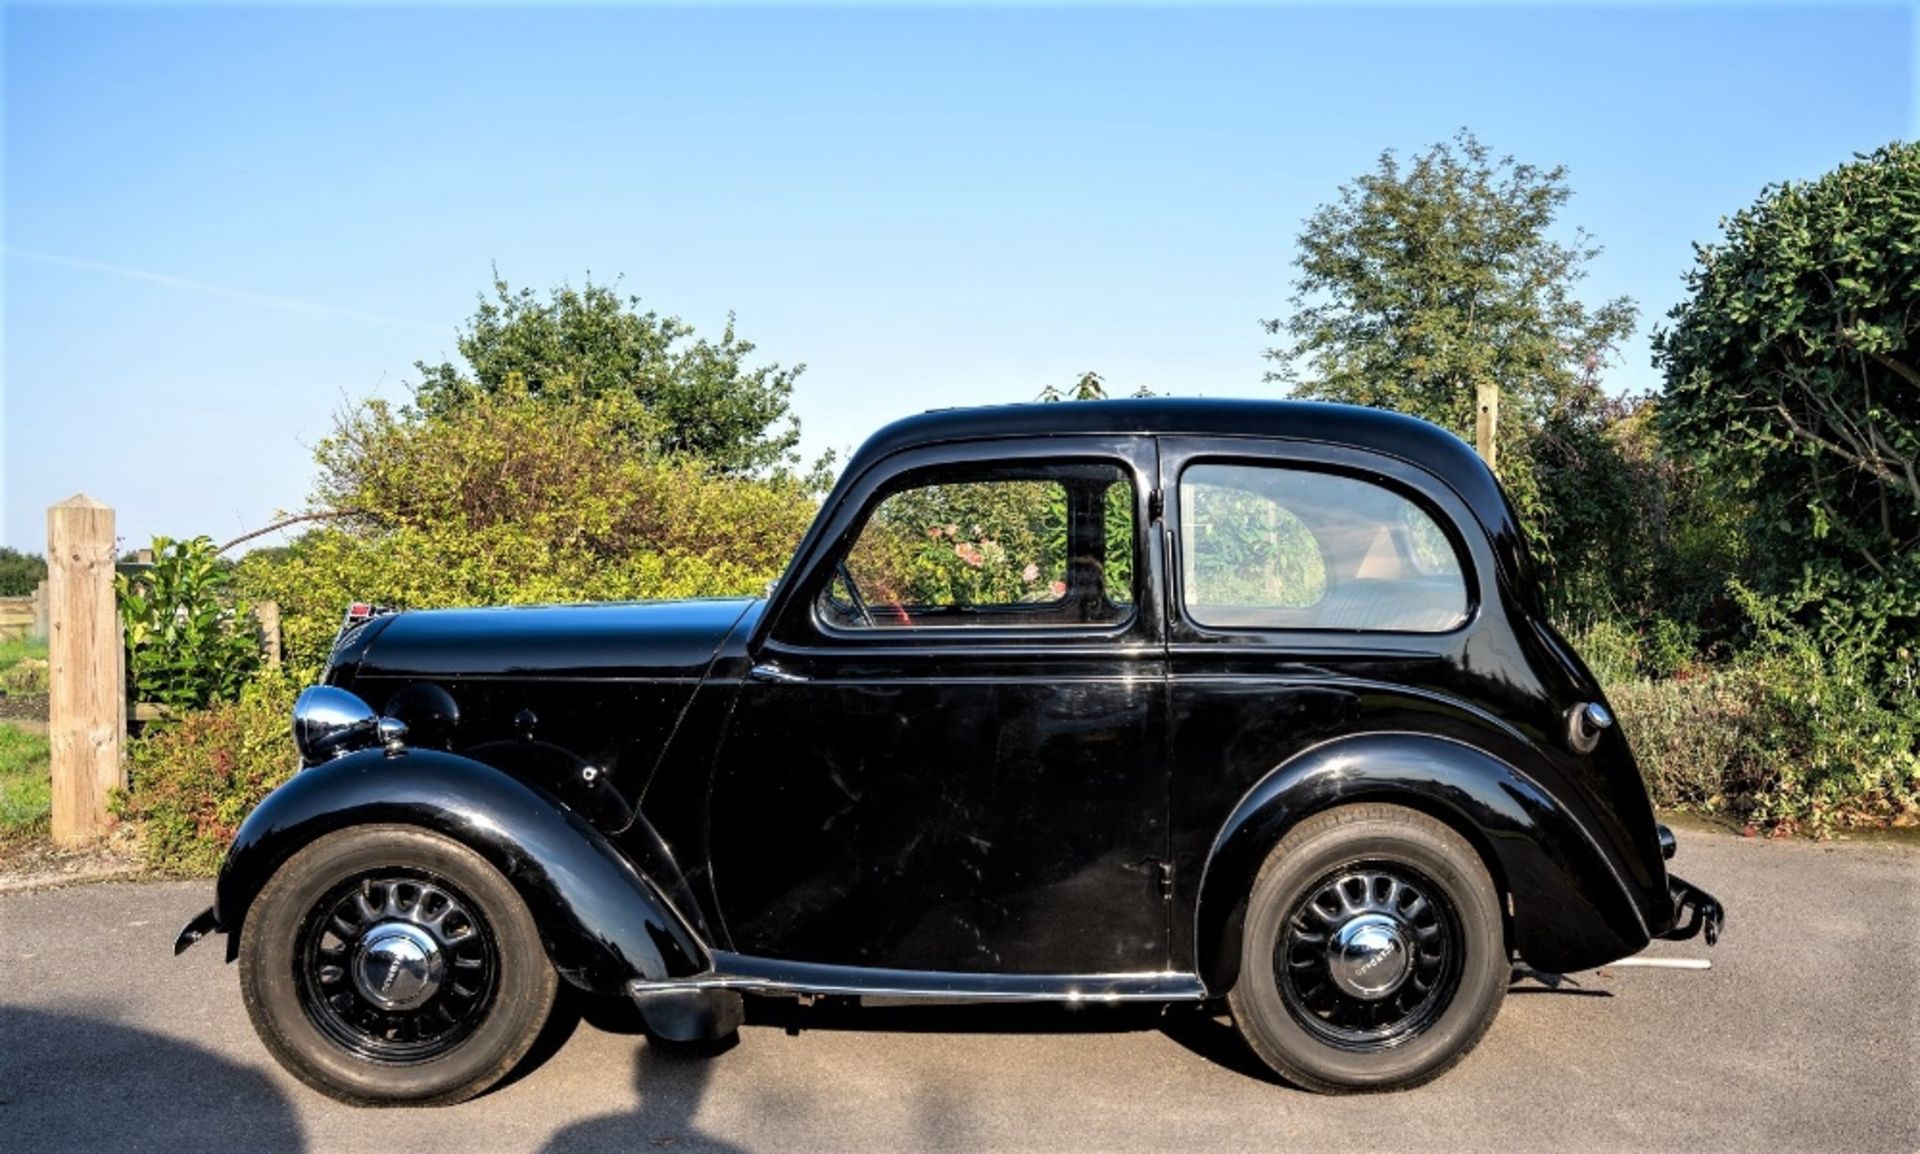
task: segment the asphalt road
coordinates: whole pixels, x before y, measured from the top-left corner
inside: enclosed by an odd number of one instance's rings
[[[469,1104],[438,1110],[356,1110],[334,1104],[280,1073],[251,1033],[217,939],[173,960],[168,949],[176,928],[207,900],[206,884],[109,884],[0,896],[0,1146],[21,1152],[77,1149],[554,1150],[1262,1149],[1585,1150],[1920,1150],[1920,849],[1900,845],[1768,843],[1697,831],[1683,835],[1679,871],[1724,898],[1731,918],[1721,946],[1658,943],[1650,954],[1712,958],[1711,972],[1614,968],[1579,975],[1556,991],[1523,980],[1478,1051],[1437,1084],[1399,1095],[1328,1099],[1268,1081],[1222,1023],[1193,1013],[1054,1008],[802,1010],[764,1003],[731,1049],[703,1053],[649,1044],[626,1016],[594,1013],[523,1077]]]

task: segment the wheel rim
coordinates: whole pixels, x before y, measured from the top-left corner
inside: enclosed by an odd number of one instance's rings
[[[313,1022],[330,1040],[358,1056],[382,1062],[409,1063],[429,1060],[452,1050],[483,1021],[495,993],[498,964],[495,940],[477,905],[446,880],[417,871],[385,870],[345,878],[310,909],[295,956],[302,1005]]]
[[[1308,888],[1286,918],[1274,947],[1273,974],[1291,1015],[1312,1034],[1336,1048],[1353,1051],[1377,1050],[1400,1044],[1422,1032],[1445,1010],[1459,984],[1462,936],[1458,919],[1441,888],[1419,871],[1399,862],[1363,861],[1333,870]]]

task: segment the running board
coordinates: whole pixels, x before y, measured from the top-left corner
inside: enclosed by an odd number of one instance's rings
[[[1163,972],[1111,974],[1022,974],[895,970],[776,960],[713,951],[710,971],[688,977],[662,980],[635,979],[627,984],[628,994],[638,999],[674,991],[725,990],[759,994],[894,998],[930,1001],[1161,1002],[1202,1000],[1207,996],[1201,980],[1193,973]]]

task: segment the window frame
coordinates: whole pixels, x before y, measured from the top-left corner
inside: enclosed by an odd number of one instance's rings
[[[877,461],[856,478],[837,487],[821,517],[821,532],[810,535],[794,565],[795,583],[783,581],[767,611],[770,621],[757,647],[774,652],[843,648],[952,651],[973,647],[1021,649],[1042,646],[1055,653],[1156,643],[1163,637],[1162,583],[1151,533],[1150,503],[1155,483],[1151,437],[1090,435],[1040,440],[1022,438],[961,442],[904,450]],[[1073,464],[1109,466],[1133,489],[1133,600],[1126,617],[1118,622],[1013,626],[957,624],[875,628],[839,625],[823,617],[819,599],[880,503],[893,494],[917,486],[916,478],[956,470],[994,471]]]
[[[946,604],[873,601],[869,590],[860,587],[853,559],[874,520],[887,503],[905,494],[942,486],[985,486],[997,484],[1052,485],[1067,504],[1070,535],[1073,517],[1072,490],[1063,479],[1038,474],[1056,468],[1112,469],[1114,474],[1104,488],[1123,483],[1134,489],[1131,477],[1122,468],[1105,462],[1070,460],[1021,464],[974,463],[924,467],[899,474],[886,486],[877,490],[845,539],[846,547],[828,558],[833,567],[813,602],[816,617],[820,617],[823,604],[833,600],[834,587],[851,582],[858,597],[874,618],[886,616],[875,608],[923,613],[935,618],[916,625],[848,625],[821,617],[822,628],[849,632],[964,629],[977,630],[998,628],[1052,632],[1082,624],[1098,627],[1125,626],[1139,610],[1137,573],[1127,601],[1114,601],[1102,573],[1099,593],[1117,614],[1109,621],[1031,624],[984,625],[966,620],[968,612],[1015,618],[1029,614],[1038,620],[1073,603],[1075,577],[1071,552],[1065,560],[1061,594],[1043,600]],[[1137,531],[1132,549],[1137,553]],[[951,614],[950,622],[937,619]]]
[[[1497,593],[1487,586],[1496,565],[1483,529],[1462,498],[1435,475],[1399,459],[1359,447],[1259,438],[1211,437],[1162,437],[1161,442],[1161,483],[1166,487],[1165,514],[1169,526],[1165,610],[1170,643],[1266,649],[1281,646],[1291,650],[1318,653],[1438,654],[1452,652],[1481,621],[1484,607]],[[1455,553],[1466,598],[1463,619],[1445,631],[1339,628],[1322,625],[1224,625],[1203,623],[1192,616],[1186,602],[1185,569],[1190,540],[1181,488],[1189,469],[1201,465],[1243,466],[1328,474],[1375,486],[1411,503],[1435,523]]]

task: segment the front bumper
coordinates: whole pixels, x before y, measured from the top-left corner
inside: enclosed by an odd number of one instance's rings
[[[209,906],[186,924],[177,937],[174,948],[175,957],[180,955],[203,937],[219,928],[215,907]]]

